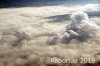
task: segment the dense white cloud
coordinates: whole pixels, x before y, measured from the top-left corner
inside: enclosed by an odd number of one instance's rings
[[[59,38],[62,40],[60,41],[66,43],[71,41],[71,40],[75,39],[79,41],[87,41],[87,39],[91,39],[95,37],[95,33],[96,35],[97,31],[100,31],[100,27],[94,22],[90,20],[88,16],[85,12],[79,11],[77,13],[77,11],[73,13],[72,14],[70,18],[70,23],[71,24],[67,25],[65,33],[60,37]],[[51,43],[53,43],[57,41],[57,38],[56,40],[54,39],[58,37],[57,36],[51,36],[53,37],[49,38],[50,39],[49,42],[51,41]]]
[[[36,7],[30,7],[16,8],[0,9],[0,66],[49,66],[53,64],[51,63],[46,63],[46,61],[50,60],[50,58],[54,57],[61,58],[59,59],[64,58],[66,59],[71,58],[78,58],[83,57],[96,58],[96,54],[99,53],[100,49],[100,44],[99,46],[100,40],[100,35],[99,28],[98,30],[100,24],[99,21],[100,21],[99,17],[94,17],[90,18],[89,19],[87,14],[83,12],[79,12],[79,10],[84,11],[98,11],[98,5],[92,4],[93,6],[88,5],[87,7],[86,4],[83,8],[83,6],[71,6],[69,7],[61,5],[62,6],[54,6]],[[43,19],[46,17],[61,15],[62,14],[72,14],[70,20],[67,20],[59,22],[50,22],[50,20],[48,19]],[[77,39],[78,37],[87,40],[84,42],[79,42],[80,39]],[[67,46],[67,42],[70,41],[68,45]],[[64,64],[60,65],[63,66],[63,65]],[[77,66],[77,64],[75,65]],[[79,8],[76,8],[77,7]],[[74,30],[75,29],[77,30]]]

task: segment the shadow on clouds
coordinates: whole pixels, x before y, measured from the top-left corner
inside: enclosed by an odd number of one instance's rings
[[[44,18],[45,19],[49,19],[49,22],[63,22],[69,20],[70,20],[70,14],[65,14],[61,15],[57,15]],[[86,12],[90,18],[93,17],[100,17],[100,11],[95,11],[91,12]]]

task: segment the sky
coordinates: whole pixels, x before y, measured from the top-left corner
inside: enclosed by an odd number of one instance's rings
[[[87,4],[100,4],[100,1],[98,0],[1,0],[0,5],[0,7],[19,7],[32,6],[46,6],[50,5],[48,6],[53,5],[51,6],[55,5],[59,5],[63,4],[68,5],[75,5],[80,4],[78,5]]]

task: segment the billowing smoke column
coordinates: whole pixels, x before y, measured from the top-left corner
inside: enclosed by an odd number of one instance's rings
[[[94,22],[91,21],[91,19],[90,21],[88,15],[86,13],[79,11],[81,12],[76,12],[72,13],[72,15],[70,17],[70,21],[71,21],[69,25],[66,27],[66,32],[65,30],[64,34],[59,37],[60,41],[60,42],[64,43],[68,43],[72,40],[74,39],[80,42],[87,41],[87,39],[94,38],[95,36],[96,31],[100,30],[100,27]],[[53,40],[53,37],[52,38]],[[53,41],[54,43],[54,40]],[[52,41],[51,42],[52,44]]]

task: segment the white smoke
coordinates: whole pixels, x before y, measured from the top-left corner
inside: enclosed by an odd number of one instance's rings
[[[70,42],[71,40],[75,39],[81,42],[83,41],[87,41],[87,39],[92,38],[96,37],[95,36],[96,31],[99,31],[100,29],[100,28],[95,22],[91,21],[86,13],[81,11],[76,12],[72,13],[72,15],[70,17],[70,22],[69,26],[68,24],[65,32],[62,36],[61,34],[61,37],[58,38],[62,39],[60,41],[64,43]],[[55,37],[53,35],[53,38],[52,36],[49,41],[50,44],[50,41],[51,41],[52,44],[53,42],[54,44],[54,40],[52,40],[52,41],[51,40],[51,38],[53,39]],[[55,42],[57,41],[56,39]]]

